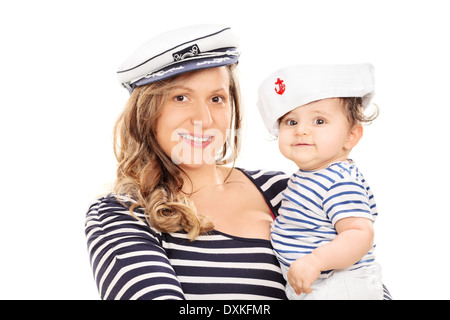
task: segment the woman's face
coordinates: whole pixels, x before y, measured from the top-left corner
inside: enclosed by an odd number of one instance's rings
[[[172,89],[163,105],[162,112],[157,122],[156,131],[156,138],[163,151],[171,158],[174,163],[182,167],[200,166],[206,164],[215,164],[215,154],[220,151],[225,142],[230,125],[232,112],[231,107],[229,87],[229,75],[226,67],[221,67],[201,70],[181,81]]]

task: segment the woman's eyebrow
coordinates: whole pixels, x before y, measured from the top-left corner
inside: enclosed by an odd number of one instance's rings
[[[219,87],[221,88],[218,88],[214,90],[211,91],[211,93],[217,93],[226,92],[228,95],[229,91],[228,88],[224,87]]]
[[[176,90],[189,91],[189,92],[193,91],[193,89],[189,87],[181,85],[176,85],[172,87],[171,90]]]
[[[187,86],[181,85],[176,85],[170,90],[178,90],[182,91],[191,92],[195,91],[195,89]],[[228,88],[224,87],[219,87],[219,88],[211,90],[210,93],[213,94],[220,93],[224,92],[228,94],[229,92]]]

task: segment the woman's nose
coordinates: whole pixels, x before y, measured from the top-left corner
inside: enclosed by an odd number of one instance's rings
[[[196,111],[192,118],[192,122],[195,126],[200,124],[203,128],[207,128],[211,126],[213,121],[209,107],[205,104],[203,104],[197,106]]]

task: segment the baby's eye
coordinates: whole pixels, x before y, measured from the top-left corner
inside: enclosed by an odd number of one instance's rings
[[[286,122],[287,125],[289,126],[293,126],[297,125],[297,121],[292,119],[288,119]]]
[[[320,119],[316,119],[314,122],[315,125],[321,125],[325,124],[325,120],[318,118]]]

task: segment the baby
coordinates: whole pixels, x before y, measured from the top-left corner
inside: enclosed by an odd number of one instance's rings
[[[277,71],[262,83],[259,89],[258,106],[267,129],[278,137],[280,151],[287,158],[293,161],[299,169],[289,180],[287,189],[282,193],[283,199],[279,214],[272,226],[271,241],[287,281],[286,292],[289,299],[383,299],[383,292],[380,269],[375,261],[373,240],[374,236],[373,223],[377,215],[375,200],[363,176],[349,156],[350,152],[363,136],[362,123],[370,122],[377,116],[367,117],[363,114],[374,94],[374,72],[371,64],[350,65],[304,65],[290,66]]]

